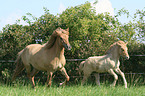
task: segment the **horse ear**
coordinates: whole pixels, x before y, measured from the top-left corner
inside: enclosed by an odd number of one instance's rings
[[[61,28],[59,27],[55,30],[57,31],[61,31]]]
[[[69,32],[69,28],[67,28],[66,31]]]
[[[121,47],[122,45],[119,43],[117,43],[115,44]]]
[[[126,46],[128,43],[129,42],[126,42]]]
[[[62,30],[59,26],[55,31],[55,35],[60,35],[62,32]]]

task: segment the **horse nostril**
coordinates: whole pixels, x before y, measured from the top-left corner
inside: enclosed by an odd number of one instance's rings
[[[68,50],[71,50],[72,47],[70,46],[68,46]]]
[[[129,56],[126,56],[127,61],[129,58]]]
[[[72,46],[71,48],[71,45],[64,44],[65,49],[70,50],[71,50]]]

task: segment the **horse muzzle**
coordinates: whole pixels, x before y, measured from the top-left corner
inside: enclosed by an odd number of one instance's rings
[[[64,44],[65,49],[70,50],[71,50],[72,46],[71,48],[71,45]]]
[[[129,56],[125,56],[125,59],[129,60]]]
[[[68,50],[72,50],[70,49],[72,48],[70,44],[69,47],[68,45],[66,49]]]

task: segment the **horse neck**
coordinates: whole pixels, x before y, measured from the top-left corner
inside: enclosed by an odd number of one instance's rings
[[[59,57],[59,56],[64,55],[64,47],[60,46],[59,43],[58,38],[57,38],[54,45],[52,46],[51,50],[55,52],[55,55]]]
[[[113,60],[117,61],[117,63],[120,57],[119,50],[119,48],[117,47],[113,49],[108,55],[110,55],[110,58]]]

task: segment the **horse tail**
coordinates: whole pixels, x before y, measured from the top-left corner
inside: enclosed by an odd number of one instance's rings
[[[15,62],[16,66],[16,67],[12,76],[12,81],[14,81],[16,77],[20,74],[20,71],[21,73],[24,69],[25,68],[23,63],[21,59],[21,56],[24,51],[24,49],[18,53],[18,56]]]
[[[84,65],[85,61],[83,61],[80,63],[79,70],[81,73],[83,70]]]

